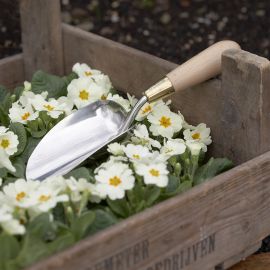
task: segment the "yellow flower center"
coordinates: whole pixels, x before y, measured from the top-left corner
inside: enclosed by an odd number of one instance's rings
[[[82,89],[84,90],[81,90],[79,95],[80,99],[84,100],[88,100],[89,98],[89,94],[86,90]]]
[[[1,146],[5,149],[9,147],[10,143],[8,139],[3,139],[1,142]]]
[[[200,133],[194,133],[192,136],[193,139],[196,140],[201,138]]]
[[[159,121],[161,126],[162,126],[166,128],[170,126],[171,126],[171,119],[167,117],[163,116],[162,116]]]
[[[160,174],[158,170],[152,169],[148,171],[150,172],[150,174],[155,177],[158,177]]]
[[[22,121],[23,120],[27,120],[29,118],[30,114],[31,113],[27,112],[21,116]]]
[[[25,192],[21,192],[16,195],[16,199],[17,201],[21,201],[26,195],[26,193]]]
[[[138,159],[140,159],[140,155],[136,154],[133,154],[133,158]]]
[[[85,71],[85,75],[88,76],[94,75],[89,71]]]
[[[142,113],[145,114],[151,111],[152,109],[151,105],[146,106],[143,110]]]
[[[47,201],[52,197],[49,195],[42,195],[39,197],[39,201],[41,202],[45,202]]]
[[[54,107],[48,104],[43,106],[43,107],[49,111],[55,110],[54,109]]]
[[[106,100],[107,98],[107,96],[103,94],[101,97],[101,100]]]
[[[109,179],[109,184],[116,187],[120,184],[122,183],[120,182],[122,182],[120,178],[116,176],[113,177]]]

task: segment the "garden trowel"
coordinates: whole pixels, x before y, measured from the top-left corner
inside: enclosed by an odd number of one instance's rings
[[[78,110],[61,121],[54,127],[50,130],[37,146],[30,157],[27,164],[26,173],[27,179],[42,180],[50,176],[57,175],[64,175],[80,164],[109,143],[126,133],[132,124],[139,111],[146,102],[152,102],[193,86],[201,83],[217,75],[221,72],[221,56],[224,51],[230,49],[240,49],[239,45],[232,41],[221,41],[211,46],[172,71],[163,79],[148,89],[137,103],[129,114],[118,103],[108,100],[103,101],[101,100],[94,102]]]

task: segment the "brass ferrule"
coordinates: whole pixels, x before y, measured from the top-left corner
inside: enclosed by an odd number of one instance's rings
[[[147,98],[149,102],[152,102],[162,98],[164,98],[174,93],[175,91],[171,82],[166,76],[165,78],[160,81],[148,89],[144,94]]]

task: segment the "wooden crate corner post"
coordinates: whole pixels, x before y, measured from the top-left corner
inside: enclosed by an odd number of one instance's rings
[[[222,155],[230,158],[238,165],[267,151],[270,149],[270,63],[267,59],[242,50],[229,50],[223,53],[222,62],[222,85],[220,98],[222,106],[220,118],[221,123],[220,127],[223,129],[221,141],[221,147]]]
[[[30,79],[35,71],[40,69],[53,74],[62,75],[63,73],[63,55],[62,32],[60,2],[59,0],[20,0],[20,10],[22,34],[22,41],[24,65],[25,77],[26,79]]]

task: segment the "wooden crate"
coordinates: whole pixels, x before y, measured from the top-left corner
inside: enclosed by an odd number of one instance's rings
[[[214,142],[210,153],[215,156],[226,156],[232,159],[237,166],[233,169],[181,195],[174,197],[97,234],[84,240],[72,247],[32,266],[29,270],[61,269],[100,270],[174,270],[182,269],[197,270],[219,270],[226,269],[255,251],[260,245],[260,241],[270,233],[270,152],[266,152],[270,149],[270,62],[266,59],[242,50],[233,50],[224,52],[222,60],[222,76],[195,87],[174,95],[172,99],[174,107],[181,110],[188,122],[195,123],[204,122],[211,127]],[[86,62],[92,67],[99,69],[110,76],[114,84],[119,90],[128,91],[138,96],[149,86],[163,77],[167,73],[177,65],[98,36],[61,23],[60,18],[60,5],[58,0],[20,0],[23,47],[23,53],[0,61],[0,84],[13,87],[30,78],[36,68],[61,75],[70,72],[73,64],[77,62]]]

